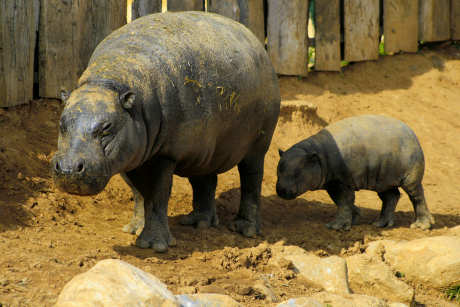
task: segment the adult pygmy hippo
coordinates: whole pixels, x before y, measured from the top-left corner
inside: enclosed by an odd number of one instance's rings
[[[292,199],[307,191],[325,189],[339,208],[335,220],[327,224],[328,228],[349,230],[359,215],[359,210],[354,204],[356,190],[364,189],[376,191],[383,203],[380,216],[374,224],[379,227],[391,227],[394,223],[393,214],[400,196],[399,187],[403,189],[409,196],[414,208],[416,220],[411,226],[426,229],[430,228],[434,220],[427,207],[422,184],[422,180],[424,172],[424,157],[423,152],[415,134],[407,125],[400,121],[392,118],[376,115],[363,115],[344,119],[328,126],[316,134],[296,144],[284,153],[280,151],[280,160],[278,166],[278,178],[276,189],[279,196],[286,199]]]
[[[121,173],[132,186],[138,203],[144,203],[143,207],[136,208],[133,220],[125,229],[134,232],[142,225],[145,209],[145,225],[135,244],[143,248],[151,247],[158,252],[165,251],[176,242],[169,230],[167,218],[167,206],[172,184],[173,174],[188,177],[193,189],[193,212],[181,222],[207,227],[218,223],[214,201],[218,174],[238,165],[241,183],[241,201],[239,211],[232,228],[247,236],[255,236],[259,230],[259,207],[264,158],[277,122],[280,106],[280,96],[277,78],[266,52],[255,36],[241,24],[219,15],[196,12],[151,14],[135,20],[114,32],[99,44],[78,83],[78,87],[68,98],[61,117],[58,150],[52,162],[56,186],[67,192],[86,195],[99,193],[114,174]]]

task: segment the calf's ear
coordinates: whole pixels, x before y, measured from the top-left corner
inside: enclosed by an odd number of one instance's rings
[[[279,156],[282,157],[284,153],[284,150],[283,152],[280,148],[279,151]]]
[[[136,96],[135,95],[132,91],[127,91],[125,92],[119,96],[119,100],[121,104],[124,109],[131,109],[134,105]]]

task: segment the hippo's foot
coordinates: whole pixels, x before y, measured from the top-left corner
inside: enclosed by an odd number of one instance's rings
[[[380,217],[375,221],[372,224],[377,227],[381,228],[386,227],[388,228],[394,226],[394,221],[393,217],[389,217],[384,216]]]
[[[137,234],[139,235],[142,230],[144,226],[144,219],[142,218],[143,219],[132,218],[130,222],[124,226],[123,225],[122,231],[128,233],[133,234]]]
[[[433,216],[432,215],[428,213],[427,215],[420,217],[417,218],[415,222],[410,225],[411,228],[419,228],[425,230],[430,229],[432,225],[435,221]]]
[[[201,212],[195,211],[193,211],[189,214],[181,217],[180,221],[180,224],[185,225],[195,225],[197,228],[202,229],[208,228],[212,226],[216,227],[219,223],[219,221],[217,215],[215,211]]]
[[[359,222],[361,215],[360,210],[357,206],[353,206],[352,211],[352,225],[357,225]]]
[[[229,229],[232,231],[241,233],[242,235],[246,237],[255,238],[260,232],[260,230],[256,223],[245,219],[241,217],[238,217],[234,220],[233,220],[229,226]]]
[[[337,230],[343,230],[348,231],[351,229],[352,221],[339,218],[336,218],[335,220],[331,222],[326,224],[326,227],[330,229]]]
[[[152,248],[155,252],[163,253],[167,251],[169,246],[176,246],[176,240],[167,230],[161,231],[157,231],[147,230],[144,226],[144,229],[136,240],[136,246],[140,248]]]

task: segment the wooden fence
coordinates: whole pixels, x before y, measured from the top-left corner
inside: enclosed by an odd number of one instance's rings
[[[33,98],[41,97],[58,98],[62,90],[72,90],[97,44],[111,32],[125,24],[127,16],[134,19],[147,14],[164,11],[203,10],[224,15],[245,24],[264,44],[278,74],[304,76],[308,74],[309,57],[312,53],[310,42],[314,42],[314,69],[322,71],[340,71],[342,59],[349,62],[372,60],[379,58],[379,46],[383,33],[385,53],[416,52],[420,41],[427,42],[450,40],[460,40],[460,0],[164,0],[0,0],[0,107],[6,107],[28,102]],[[309,25],[314,25],[314,37],[307,37],[309,16],[314,16]]]

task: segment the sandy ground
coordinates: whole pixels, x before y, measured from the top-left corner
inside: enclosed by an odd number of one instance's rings
[[[61,289],[73,276],[87,270],[100,260],[108,258],[121,259],[157,276],[175,293],[217,292],[227,294],[247,306],[275,306],[251,287],[258,282],[268,283],[280,300],[307,295],[319,291],[289,269],[269,266],[274,244],[297,245],[320,256],[335,255],[345,256],[362,252],[369,242],[381,239],[411,239],[445,234],[449,228],[460,224],[460,50],[454,46],[426,49],[415,55],[400,55],[382,58],[378,61],[350,65],[341,73],[313,73],[303,79],[285,77],[280,79],[283,103],[282,112],[272,145],[266,158],[262,205],[263,236],[250,240],[227,230],[227,226],[236,214],[239,200],[239,178],[235,169],[219,176],[217,206],[221,224],[216,228],[201,230],[179,225],[178,217],[191,211],[191,188],[186,179],[175,177],[172,195],[169,204],[170,227],[179,244],[165,255],[134,247],[135,236],[123,233],[120,228],[130,220],[133,205],[131,193],[119,176],[115,176],[102,194],[91,197],[72,196],[55,190],[51,180],[48,163],[56,147],[57,127],[61,107],[58,101],[43,100],[19,107],[0,110],[0,306],[49,306],[54,303]],[[308,193],[293,201],[285,201],[276,196],[275,189],[278,148],[285,149],[316,132],[327,124],[349,116],[368,113],[388,115],[405,121],[418,135],[426,156],[426,170],[424,182],[428,204],[436,219],[434,229],[426,231],[408,228],[414,216],[408,197],[404,193],[398,205],[394,229],[379,229],[367,224],[379,215],[380,202],[375,192],[358,191],[356,202],[363,214],[362,224],[356,226],[349,232],[338,232],[327,229],[324,224],[332,219],[337,209],[324,191]],[[419,306],[446,306],[443,292],[426,284],[412,284],[416,290],[416,300]],[[351,289],[359,294],[361,289]]]

